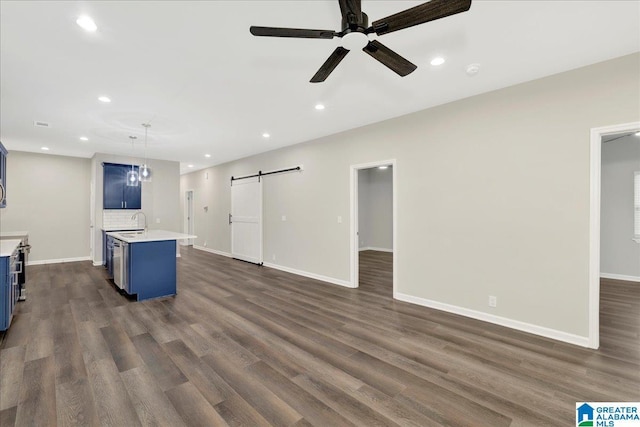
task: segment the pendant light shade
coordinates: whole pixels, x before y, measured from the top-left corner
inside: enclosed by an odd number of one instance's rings
[[[145,163],[140,168],[139,173],[139,177],[140,181],[145,182],[150,182],[152,179],[152,171],[150,167]]]
[[[138,186],[139,184],[139,175],[135,168],[135,167],[132,163],[131,168],[127,173],[126,185],[129,186]],[[133,155],[134,146],[134,142],[137,137],[133,136],[129,136],[132,146],[132,153]]]
[[[145,139],[144,150],[145,160],[143,164],[141,165],[139,175],[139,180],[143,182],[152,182],[152,171],[148,164],[147,153],[147,137],[148,129],[151,125],[148,123],[144,123],[141,125],[145,127]]]
[[[127,186],[138,186],[139,178],[139,174],[135,170],[133,166],[132,165],[132,170],[128,171],[127,174]]]

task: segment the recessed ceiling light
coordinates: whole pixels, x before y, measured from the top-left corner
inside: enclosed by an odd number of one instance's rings
[[[76,21],[77,24],[85,30],[89,32],[94,32],[98,29],[94,21],[88,16],[80,16]]]
[[[101,96],[97,99],[100,101],[104,103],[110,103],[111,101],[111,99],[109,97],[105,96]]]
[[[211,154],[205,154],[204,157],[206,158],[210,158],[211,156]]]
[[[469,64],[466,69],[466,73],[470,76],[475,76],[480,70],[480,64],[476,63],[471,63],[473,64]]]
[[[316,104],[315,107],[316,110],[324,110],[325,108],[326,107],[322,104]]]
[[[270,138],[270,134],[268,133],[264,133],[261,135],[265,138]]]
[[[83,136],[79,138],[81,141],[89,141],[89,138],[84,136]]]
[[[41,150],[44,151],[49,151],[49,148],[47,147],[43,147],[45,146],[41,147]]]
[[[388,169],[388,165],[382,165],[384,166],[380,166],[377,168],[383,170]]]
[[[195,167],[194,166],[193,164],[190,164],[186,167],[191,168]]]
[[[444,64],[445,60],[443,57],[436,57],[432,59],[430,63],[433,66],[438,66]]]

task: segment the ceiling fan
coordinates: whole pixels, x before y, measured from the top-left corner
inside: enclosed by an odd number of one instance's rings
[[[472,0],[433,0],[387,17],[373,22],[371,26],[368,26],[368,17],[361,9],[361,0],[339,0],[342,17],[342,30],[338,32],[329,30],[300,29],[251,26],[249,31],[255,36],[330,39],[337,37],[343,38],[343,46],[338,46],[309,82],[316,83],[325,81],[337,66],[346,56],[350,50],[359,48],[401,76],[406,76],[415,70],[417,66],[390,49],[377,40],[369,40],[368,34],[374,33],[379,36],[413,26],[442,18],[469,10]]]

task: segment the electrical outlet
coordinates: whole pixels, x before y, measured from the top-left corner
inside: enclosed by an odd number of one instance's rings
[[[272,260],[275,261],[276,261],[276,254],[272,254]]]
[[[161,221],[160,218],[156,218],[156,223],[159,224],[160,224]]]
[[[342,216],[338,216],[337,219],[337,221],[339,224],[342,223]]]
[[[205,241],[203,245],[205,247],[207,247],[207,242]]]
[[[491,307],[497,307],[497,297],[495,296],[489,296],[489,300],[488,305]]]
[[[287,219],[286,215],[282,215],[281,219],[282,221],[286,221]]]

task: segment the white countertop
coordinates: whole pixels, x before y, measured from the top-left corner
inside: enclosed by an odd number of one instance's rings
[[[149,230],[145,233],[134,236],[126,236],[127,232],[107,232],[106,234],[124,242],[133,243],[159,241],[174,240],[193,239],[198,237],[196,235],[192,235],[162,230]]]
[[[0,232],[0,237],[3,238],[12,238],[10,237],[20,238],[24,236],[28,236],[28,231],[2,231],[4,232]]]
[[[0,257],[7,257],[12,255],[16,248],[20,245],[21,241],[21,240],[17,239],[14,239],[10,240],[0,240]]]

